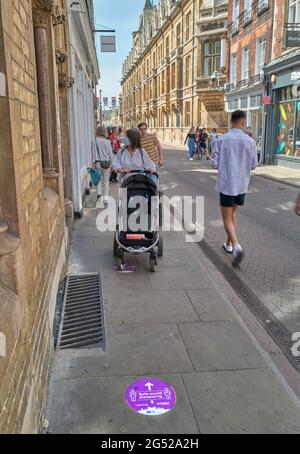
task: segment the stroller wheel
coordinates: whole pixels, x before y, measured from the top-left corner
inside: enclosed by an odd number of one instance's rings
[[[120,271],[124,271],[123,270],[126,264],[125,261],[125,255],[123,251],[119,251],[118,254],[118,266]]]
[[[164,250],[163,243],[163,238],[161,232],[160,233],[160,238],[158,244],[158,257],[163,257]]]
[[[157,267],[157,263],[156,256],[153,254],[151,254],[150,257],[150,272],[156,272]]]

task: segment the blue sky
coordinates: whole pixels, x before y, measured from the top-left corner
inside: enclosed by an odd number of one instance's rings
[[[100,88],[102,88],[102,96],[106,96],[110,98],[115,95],[118,99],[120,88],[119,82],[121,78],[122,70],[122,64],[131,49],[132,39],[132,32],[138,29],[139,17],[145,4],[145,0],[94,0],[95,14],[95,21],[96,23],[116,30],[117,48],[117,53],[100,53],[100,34],[96,34],[98,56],[100,65],[101,75]]]

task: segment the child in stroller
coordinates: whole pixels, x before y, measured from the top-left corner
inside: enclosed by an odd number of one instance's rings
[[[120,222],[117,221],[116,232],[114,240],[114,255],[119,258],[120,265],[120,269],[123,270],[125,266],[125,252],[137,255],[144,253],[150,253],[150,270],[155,273],[157,264],[157,256],[162,256],[163,252],[163,245],[159,219],[161,212],[161,208],[159,204],[159,178],[157,173],[155,164],[141,147],[141,140],[138,131],[134,130],[130,130],[126,132],[129,140],[129,145],[118,152],[118,155],[113,163],[113,167],[115,171],[122,175],[120,183],[120,190],[121,210],[119,213],[119,218]]]

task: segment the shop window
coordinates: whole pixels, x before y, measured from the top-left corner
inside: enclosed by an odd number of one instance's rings
[[[221,65],[221,40],[217,40],[219,41],[206,42],[204,43],[203,50],[203,73],[204,77],[211,77],[214,71],[218,71],[219,72]]]
[[[289,101],[280,103],[278,107],[279,111],[279,121],[278,128],[277,145],[276,154],[283,154],[287,156],[296,156],[300,157],[300,100],[296,101]]]

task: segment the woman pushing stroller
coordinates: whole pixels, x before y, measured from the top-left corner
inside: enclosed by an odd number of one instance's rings
[[[127,131],[128,145],[119,151],[113,163],[113,168],[117,173],[122,175],[120,182],[120,191],[126,189],[126,202],[121,204],[121,212],[126,209],[126,219],[130,216],[128,225],[122,222],[122,216],[118,218],[117,222],[113,248],[114,254],[119,259],[119,270],[124,271],[126,266],[125,261],[125,253],[137,255],[146,253],[150,254],[150,271],[155,273],[157,265],[157,256],[161,257],[163,254],[163,244],[162,233],[160,228],[161,214],[161,206],[159,198],[159,178],[156,171],[156,164],[150,159],[148,153],[141,147],[141,137],[139,131],[131,129]],[[157,205],[154,198],[158,201]],[[133,218],[133,224],[130,222]]]

